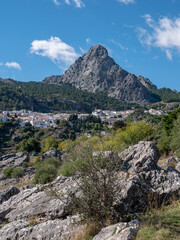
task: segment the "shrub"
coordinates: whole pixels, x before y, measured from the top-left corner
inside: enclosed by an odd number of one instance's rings
[[[36,167],[36,172],[33,179],[33,183],[36,184],[45,184],[50,182],[54,180],[57,175],[59,166],[60,166],[60,161],[55,159],[50,158],[48,159],[43,160],[45,161],[39,162],[39,160],[36,164],[35,169]]]
[[[22,168],[20,167],[16,167],[18,168],[14,168],[11,175],[12,178],[19,178],[23,176],[24,172]]]
[[[155,127],[152,124],[142,121],[139,122],[134,124],[134,123],[131,124],[124,129],[117,130],[115,133],[110,135],[109,140],[108,138],[107,141],[105,137],[105,146],[106,145],[112,146],[110,147],[118,152],[120,152],[125,149],[131,145],[137,144],[139,141],[148,140],[149,140],[155,131]]]
[[[43,152],[45,152],[49,150],[51,148],[56,148],[57,150],[59,142],[59,141],[53,137],[52,136],[45,139],[45,146],[44,144]]]
[[[33,138],[29,138],[28,140],[26,139],[22,140],[19,144],[17,144],[15,148],[17,150],[15,151],[21,152],[19,151],[26,152],[32,152],[32,151],[36,152],[40,152],[41,148],[40,146],[40,142],[37,139]]]
[[[71,160],[63,165],[63,168],[61,168],[61,174],[64,170],[65,175],[69,175],[74,174],[73,177],[82,193],[82,195],[78,197],[74,196],[74,202],[73,206],[78,206],[75,210],[83,216],[86,221],[96,222],[103,226],[109,221],[117,221],[118,217],[116,210],[113,205],[117,198],[118,192],[120,191],[119,186],[117,183],[117,179],[118,169],[120,169],[121,164],[120,160],[116,154],[110,154],[106,157],[103,152],[104,151],[99,151],[99,154],[94,155],[92,145],[89,144],[71,152]],[[80,178],[76,179],[76,174],[73,173],[77,173]]]
[[[10,167],[4,170],[4,174],[6,177],[13,178],[18,178],[23,176],[24,172],[22,168],[20,167],[12,168],[14,167]]]
[[[10,168],[5,169],[3,173],[5,177],[11,177],[11,175],[13,171],[13,167],[8,167]]]

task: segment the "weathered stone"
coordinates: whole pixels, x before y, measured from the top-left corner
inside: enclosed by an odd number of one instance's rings
[[[120,154],[119,153],[119,157],[123,160],[124,164],[123,164],[125,169],[131,174],[135,173],[139,173],[143,171],[146,172],[158,169],[157,163],[159,159],[160,155],[159,151],[155,144],[151,142],[143,142],[143,141],[133,146],[131,146],[126,150]]]
[[[70,210],[71,199],[67,198],[52,198],[51,193],[49,194],[40,187],[36,186],[31,188],[26,188],[20,191],[17,195],[12,197],[7,201],[0,205],[0,220],[6,219],[10,222],[15,220],[25,218],[29,216],[35,215],[46,216],[52,219],[59,217],[63,217],[67,215]],[[67,192],[71,192],[74,195],[77,191],[77,186],[75,182],[70,178],[63,177],[59,177],[56,181],[52,183],[52,187],[56,187],[57,194],[62,195],[67,195]],[[52,188],[47,188],[50,193]]]
[[[60,160],[61,160],[61,156],[62,154],[58,149],[52,148],[50,149],[42,155],[42,160],[46,159],[47,158],[56,158]]]
[[[20,182],[20,179],[16,178],[11,178],[13,179],[7,179],[4,181],[0,182],[0,187],[2,187],[16,184]]]
[[[17,153],[8,154],[3,156],[2,156],[0,164],[0,171],[2,171],[7,168],[10,167],[18,167],[23,165],[23,163],[28,162],[29,162],[29,155],[27,154],[25,154],[21,152]]]
[[[176,166],[175,170],[176,169],[179,173],[180,171],[180,161]]]
[[[78,216],[73,216],[75,217],[69,217],[63,220],[58,219],[45,221],[36,225],[32,226],[31,221],[26,220],[17,220],[5,225],[1,230],[0,228],[0,239],[3,240],[11,239],[12,240],[31,240],[35,239],[40,240],[68,240],[77,232],[82,228],[81,226],[76,224],[80,221]]]
[[[172,156],[169,158],[167,159],[169,160],[167,160],[162,164],[159,166],[163,168],[164,167],[169,167],[167,166],[175,167],[179,161],[179,159]]]
[[[6,188],[6,189],[0,191],[0,203],[1,203],[8,200],[9,198],[19,193],[20,192],[19,189],[15,188],[17,187],[12,187],[12,185],[10,188]]]
[[[94,237],[93,240],[130,240],[135,239],[137,233],[140,227],[140,223],[138,220],[134,220],[128,223],[124,222],[121,222],[117,224],[107,227],[102,229],[99,234]]]

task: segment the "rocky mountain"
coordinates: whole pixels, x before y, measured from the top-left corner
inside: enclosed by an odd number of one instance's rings
[[[90,48],[90,50],[84,55],[75,61],[75,62],[63,75],[59,76],[52,76],[48,77],[43,80],[44,83],[58,84],[63,83],[70,83],[78,89],[86,90],[90,92],[107,91],[109,96],[113,97],[122,101],[139,103],[139,104],[155,102],[159,101],[158,97],[154,95],[149,91],[149,87],[156,89],[156,85],[152,84],[150,80],[141,76],[137,76],[128,72],[124,70],[118,65],[115,62],[112,58],[108,56],[108,50],[99,44]]]

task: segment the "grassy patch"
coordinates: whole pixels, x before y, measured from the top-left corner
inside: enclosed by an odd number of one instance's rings
[[[142,217],[141,221],[142,223],[141,229],[139,231],[137,235],[136,240],[180,240],[180,201],[174,201],[171,205],[162,207],[161,209],[156,210],[152,210]]]
[[[89,224],[85,227],[78,231],[70,240],[93,240],[94,236],[99,233],[100,229],[98,224],[92,223],[90,224]]]

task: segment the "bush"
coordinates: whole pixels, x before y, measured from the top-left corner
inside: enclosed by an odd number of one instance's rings
[[[5,177],[11,177],[11,175],[13,171],[13,167],[8,167],[10,168],[5,169],[3,173]]]
[[[39,162],[39,160],[36,164],[35,169],[36,167],[36,172],[33,179],[33,183],[36,184],[45,184],[50,182],[54,180],[58,173],[58,169],[60,165],[60,161],[55,159],[50,158],[48,159],[43,160],[45,161]]]
[[[33,138],[29,138],[28,140],[26,139],[22,140],[19,144],[17,144],[15,148],[17,150],[15,151],[21,152],[19,151],[26,152],[32,152],[32,151],[36,152],[40,152],[41,150],[40,143],[37,139]]]
[[[83,216],[84,220],[98,223],[102,226],[106,225],[108,221],[112,222],[117,221],[118,217],[116,210],[113,206],[114,203],[117,199],[118,194],[120,190],[117,182],[117,178],[118,170],[121,166],[121,162],[117,155],[118,154],[109,154],[106,158],[103,151],[99,151],[99,154],[95,155],[93,153],[93,146],[89,144],[71,152],[71,160],[63,164],[63,167],[61,167],[61,173],[65,173],[65,175],[70,175],[74,174],[73,177],[77,183],[82,195],[78,197],[74,196],[74,202],[73,206],[78,206],[75,210]],[[76,178],[76,174],[74,173],[78,173],[78,181]]]
[[[49,150],[51,148],[56,148],[57,150],[59,142],[59,141],[53,137],[52,136],[45,139],[45,143],[43,148],[43,152],[45,152]]]
[[[22,168],[20,167],[16,167],[18,168],[14,168],[12,173],[11,176],[13,178],[19,178],[23,176],[24,172]]]
[[[6,177],[13,178],[18,178],[23,176],[24,172],[22,168],[20,167],[12,168],[14,167],[10,167],[4,170],[4,174]]]

